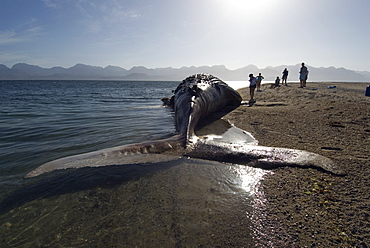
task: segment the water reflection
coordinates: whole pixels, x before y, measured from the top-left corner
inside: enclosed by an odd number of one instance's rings
[[[46,177],[32,179],[21,189],[11,195],[1,203],[0,230],[0,247],[62,247],[66,246],[79,247],[213,247],[221,246],[236,247],[253,247],[250,215],[253,211],[253,199],[258,183],[266,172],[258,168],[182,157],[165,163],[153,163],[95,168],[85,168],[54,173]],[[203,139],[211,139],[222,142],[240,142],[246,144],[256,142],[252,137],[222,120],[196,133]]]
[[[227,121],[223,119],[220,119],[207,126],[196,132],[196,134],[199,138],[204,139],[220,142],[237,144],[248,145],[258,145],[258,141],[249,133],[232,125]],[[235,186],[240,188],[246,192],[251,195],[255,194],[255,190],[258,183],[267,172],[266,170],[235,164],[237,165],[230,166],[230,170],[234,171],[234,177],[227,179],[231,182],[232,181]]]
[[[265,175],[270,172],[259,168],[249,167],[242,165],[234,165],[233,168],[235,170],[236,174],[239,178],[239,184],[242,189],[247,192],[251,195],[255,195],[258,189],[257,188],[258,184]]]

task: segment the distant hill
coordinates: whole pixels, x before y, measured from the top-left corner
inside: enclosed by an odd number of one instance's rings
[[[240,80],[248,80],[248,76],[251,72],[255,75],[262,73],[266,80],[270,81],[274,80],[277,76],[281,76],[282,72],[286,67],[289,71],[288,81],[298,81],[298,72],[301,65],[284,65],[273,67],[259,68],[254,65],[250,65],[234,70],[227,69],[224,65],[211,66],[171,68],[172,67],[151,69],[141,66],[134,67],[129,70],[120,67],[114,66],[101,67],[81,64],[77,64],[69,68],[58,67],[48,68],[43,68],[36,65],[31,65],[23,63],[18,63],[9,68],[7,66],[0,64],[0,79],[5,80],[72,80],[77,79],[84,80],[159,80],[180,81],[190,75],[197,73],[207,73],[212,74],[225,81]],[[355,71],[342,68],[329,67],[328,68],[308,66],[309,72],[309,81],[322,81],[363,82],[370,82],[370,72],[366,71]]]

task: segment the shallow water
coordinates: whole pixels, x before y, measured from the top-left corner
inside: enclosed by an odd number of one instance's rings
[[[57,245],[79,247],[89,247],[93,245],[97,247],[184,247],[205,246],[210,247],[227,243],[238,245],[252,243],[250,229],[251,225],[250,216],[252,199],[250,193],[255,187],[257,181],[265,172],[244,166],[234,166],[213,162],[181,158],[170,163],[144,165],[118,166],[79,170],[79,171],[59,173],[53,177],[36,182],[8,196],[5,203],[11,209],[4,209],[1,218],[2,246],[25,247],[32,247],[38,244],[50,247]]]
[[[1,158],[0,173],[0,247],[134,247],[175,247],[231,245],[238,246],[252,243],[250,215],[253,202],[252,198],[258,182],[266,172],[261,169],[202,160],[181,158],[169,162],[66,170],[27,180],[22,178],[27,172],[44,163],[57,158],[120,145],[169,137],[175,134],[171,110],[160,106],[160,98],[169,95],[179,82],[145,82],[29,81],[1,82],[0,143]],[[215,133],[206,138],[221,139],[234,134]]]

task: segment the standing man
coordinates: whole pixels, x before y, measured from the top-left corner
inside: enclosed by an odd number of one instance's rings
[[[263,90],[260,89],[261,85],[261,83],[264,78],[261,74],[260,72],[259,74],[256,78],[257,92],[261,92]]]
[[[299,72],[300,76],[299,78],[300,80],[300,88],[302,88],[306,87],[306,82],[308,78],[308,73],[309,73],[307,68],[304,63],[301,63],[302,67],[301,67]]]
[[[254,94],[257,84],[256,78],[252,75],[254,74],[249,74],[249,78],[250,78],[249,80],[250,84],[249,89],[250,87],[250,99],[249,103],[253,103],[255,102],[254,98]]]
[[[282,73],[283,74],[282,79],[282,84],[283,86],[285,81],[285,86],[287,86],[287,81],[288,73],[289,73],[286,67]]]

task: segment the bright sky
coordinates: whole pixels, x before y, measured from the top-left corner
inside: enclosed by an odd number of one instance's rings
[[[119,66],[128,69],[134,66],[144,66],[149,68],[168,67],[179,68],[183,66],[224,65],[231,70],[254,64],[260,68],[282,65],[293,65],[303,62],[314,67],[344,67],[348,69],[370,71],[370,0],[364,0],[166,0],[0,0],[0,63],[9,67],[20,62],[37,65],[48,68],[56,66],[70,67],[78,63],[104,67],[108,65]]]

